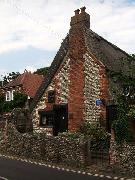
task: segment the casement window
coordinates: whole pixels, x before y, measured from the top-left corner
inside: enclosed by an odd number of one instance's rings
[[[54,90],[50,90],[49,92],[48,90],[48,103],[55,103],[55,91]]]
[[[54,117],[52,111],[48,111],[46,112],[39,112],[40,116],[40,126],[47,127],[52,127],[53,125]]]
[[[6,93],[6,101],[11,101],[11,93],[12,92],[8,91]]]
[[[12,91],[7,91],[6,94],[6,101],[12,101],[14,97],[14,91],[16,90],[10,90]]]

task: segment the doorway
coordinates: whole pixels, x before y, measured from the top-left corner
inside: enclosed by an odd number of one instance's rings
[[[113,121],[117,119],[117,105],[110,105],[106,107],[106,117],[107,121],[106,124],[107,122],[106,126],[107,132],[111,133],[111,128]]]
[[[53,109],[54,113],[54,119],[53,134],[55,136],[57,136],[59,132],[66,132],[68,129],[68,105],[66,104],[62,105],[54,105]]]

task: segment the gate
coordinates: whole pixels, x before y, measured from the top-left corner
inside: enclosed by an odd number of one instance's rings
[[[89,140],[87,143],[87,154],[88,164],[91,165],[105,166],[109,164],[110,160],[109,159],[109,146],[110,142],[109,139],[107,140]]]

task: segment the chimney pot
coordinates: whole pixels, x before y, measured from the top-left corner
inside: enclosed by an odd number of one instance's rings
[[[78,15],[80,11],[79,9],[78,9],[74,11],[76,16],[77,15]]]
[[[86,9],[85,5],[84,7],[80,8],[81,9],[81,13],[84,13]]]

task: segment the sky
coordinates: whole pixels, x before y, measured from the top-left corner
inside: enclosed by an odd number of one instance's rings
[[[30,71],[34,71],[38,68],[49,66],[54,59],[55,55],[59,48],[62,41],[66,35],[69,31],[70,25],[70,20],[73,15],[74,17],[74,10],[86,5],[86,12],[90,14],[91,18],[91,22],[90,23],[91,29],[109,41],[113,43],[122,49],[131,54],[135,53],[135,0],[0,0],[0,79],[4,75],[10,72],[18,72],[22,73],[26,69]]]

